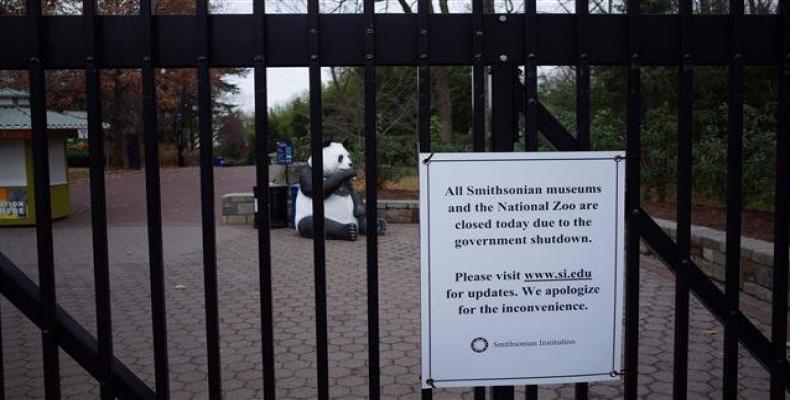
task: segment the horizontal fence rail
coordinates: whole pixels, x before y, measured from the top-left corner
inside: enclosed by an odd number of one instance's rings
[[[251,41],[238,39],[254,37],[254,15],[209,15],[210,67],[253,67],[256,50]],[[321,66],[363,66],[365,59],[364,15],[319,15]],[[427,62],[436,65],[472,65],[474,61],[472,37],[473,17],[469,14],[427,15],[429,51]],[[198,16],[152,16],[152,26],[157,36],[153,50],[157,66],[193,68],[200,51]],[[306,66],[310,63],[308,15],[298,14],[265,15],[267,60],[268,67]],[[138,16],[97,16],[97,24],[101,38],[97,66],[101,68],[140,68],[141,33]],[[419,15],[375,15],[377,65],[416,65],[421,52],[418,45]],[[80,16],[45,16],[41,18],[44,35],[41,39],[47,57],[42,61],[45,68],[84,68],[85,54],[82,21]],[[627,65],[631,56],[628,45],[628,15],[590,15],[586,17],[588,49],[586,55],[590,65]],[[534,17],[539,34],[535,45],[536,65],[576,65],[576,16],[571,14],[539,14]],[[642,14],[635,17],[640,27],[640,65],[677,65],[680,52],[679,38],[680,17],[676,15],[658,15]],[[504,54],[511,63],[525,64],[525,24],[521,15],[503,22],[493,13],[482,16],[486,38],[482,57],[486,64],[500,64]],[[743,17],[740,33],[743,42],[742,63],[747,64],[778,64],[781,58],[776,50],[781,45],[780,17],[773,15],[748,15]],[[695,65],[728,65],[731,61],[729,45],[730,21],[728,15],[694,15],[691,19]],[[0,69],[23,69],[28,67],[30,47],[35,39],[28,31],[25,17],[0,16],[0,37],[8,38],[0,48]]]

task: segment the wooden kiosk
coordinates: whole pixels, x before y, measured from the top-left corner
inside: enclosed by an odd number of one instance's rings
[[[33,180],[32,137],[29,97],[27,93],[13,90],[0,89],[0,226],[35,225],[35,194]],[[76,137],[78,130],[87,128],[87,121],[74,117],[54,112],[47,111],[48,148],[52,219],[64,218],[69,215],[71,210],[66,154],[66,138]]]

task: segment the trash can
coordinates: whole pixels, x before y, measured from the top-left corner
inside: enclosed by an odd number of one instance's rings
[[[270,184],[268,190],[269,197],[270,225],[271,229],[284,228],[289,225],[288,214],[288,186],[276,184]],[[255,209],[255,228],[258,228],[259,215],[258,214],[258,205],[256,200]],[[258,187],[254,187],[254,191],[257,196],[258,191]]]
[[[289,227],[294,228],[296,227],[296,207],[295,205],[298,194],[300,188],[298,184],[290,185],[290,199],[291,203],[290,212]]]
[[[288,226],[288,188],[286,185],[274,184],[270,184],[269,187],[270,211],[270,224],[271,228],[284,228]]]

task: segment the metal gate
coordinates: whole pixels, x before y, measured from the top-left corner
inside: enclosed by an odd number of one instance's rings
[[[25,276],[10,260],[0,253],[0,291],[41,330],[46,399],[60,398],[58,350],[63,349],[100,383],[101,399],[169,399],[168,366],[154,68],[196,68],[198,73],[199,129],[202,143],[212,142],[210,67],[254,67],[257,187],[268,183],[266,67],[309,66],[312,165],[322,165],[321,98],[321,66],[364,66],[366,198],[368,226],[375,226],[377,216],[376,67],[386,65],[416,66],[418,85],[418,131],[420,151],[431,151],[429,73],[432,65],[472,65],[473,74],[473,151],[485,151],[484,70],[491,66],[493,99],[491,151],[537,150],[539,131],[558,151],[590,149],[590,65],[627,66],[627,261],[624,396],[636,400],[638,378],[640,239],[646,241],[675,274],[674,398],[686,399],[689,334],[689,296],[692,292],[724,326],[723,398],[737,398],[739,343],[770,372],[771,399],[784,399],[790,380],[786,350],[787,334],[788,224],[790,217],[790,2],[779,0],[777,15],[745,15],[742,0],[730,0],[728,15],[693,15],[691,0],[679,0],[679,15],[640,14],[640,0],[627,0],[626,15],[590,15],[588,0],[576,0],[576,14],[537,14],[536,0],[526,0],[524,14],[483,14],[483,0],[472,0],[472,14],[430,15],[428,0],[418,0],[417,14],[375,14],[373,0],[364,0],[363,15],[320,15],[318,0],[308,0],[308,14],[266,15],[263,0],[253,0],[253,15],[209,15],[208,0],[197,0],[197,15],[176,16],[152,15],[152,0],[141,0],[139,16],[101,16],[94,0],[84,0],[82,16],[43,16],[39,0],[26,0],[27,15],[0,17],[0,69],[28,70],[30,79],[39,279],[38,285]],[[102,144],[103,139],[99,81],[101,69],[134,68],[142,70],[146,189],[156,387],[148,387],[113,356]],[[56,302],[47,150],[44,70],[68,68],[85,69],[90,141],[90,178],[97,331],[96,339]],[[767,339],[739,309],[744,69],[746,65],[776,65],[779,73],[778,97],[772,333]],[[720,65],[729,67],[726,282],[722,291],[690,258],[692,82],[696,65]],[[673,241],[640,206],[640,132],[642,124],[641,67],[654,65],[677,66],[679,75],[677,203],[677,241]],[[221,393],[212,147],[200,146],[200,165],[209,398],[219,400]],[[276,398],[271,287],[271,260],[268,196],[256,193],[260,208],[258,224],[263,388],[266,400]],[[569,134],[537,99],[537,67],[541,65],[575,65],[577,84],[577,130]],[[329,398],[325,252],[324,234],[314,237],[318,399]],[[379,358],[378,244],[375,231],[367,234],[369,391],[371,399],[380,399]],[[316,232],[324,232],[322,189],[318,185],[313,208]],[[514,149],[520,110],[524,114],[526,148]],[[492,391],[494,399],[513,399],[514,387],[496,387]],[[587,399],[587,384],[576,384],[576,399]],[[537,387],[526,387],[527,398],[537,398]],[[526,72],[523,86],[516,72],[520,65]],[[313,168],[313,181],[322,179],[321,168]],[[485,388],[475,388],[475,398],[485,398]],[[422,398],[432,398],[432,392],[424,389]],[[5,398],[0,372],[0,399]]]

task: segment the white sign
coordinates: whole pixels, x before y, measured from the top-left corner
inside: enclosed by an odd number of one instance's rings
[[[422,322],[422,387],[493,386],[597,381],[618,379],[621,371],[623,282],[624,152],[555,152],[551,153],[433,153],[420,155],[420,199]]]

